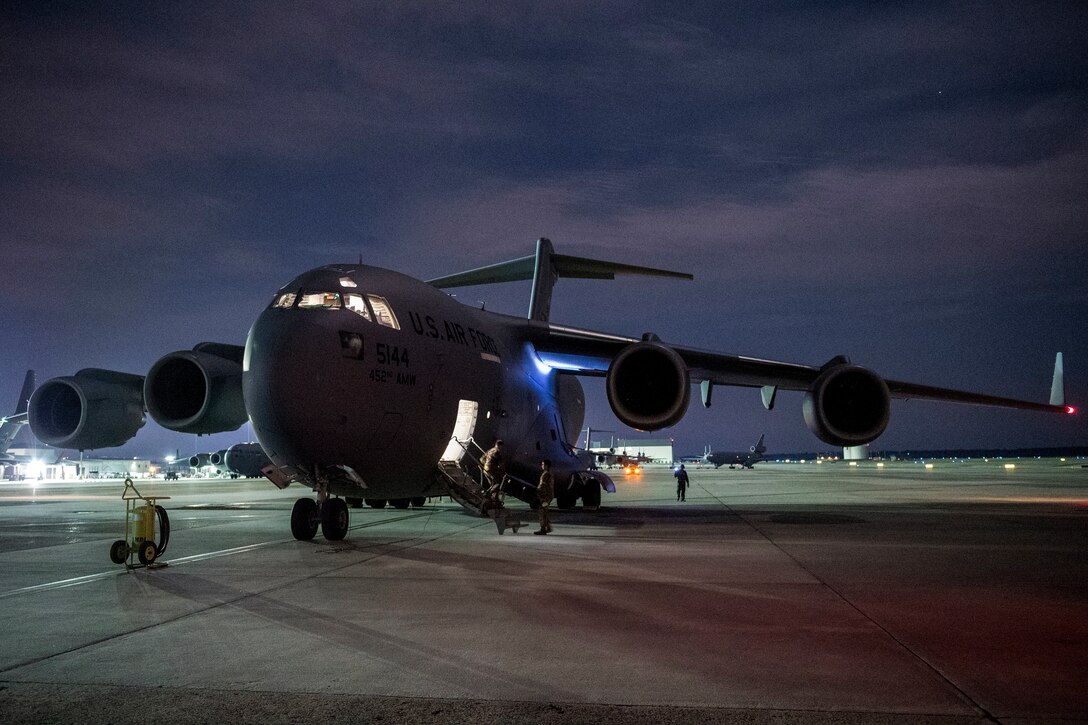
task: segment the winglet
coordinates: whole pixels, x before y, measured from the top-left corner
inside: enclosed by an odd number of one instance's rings
[[[1060,406],[1065,405],[1064,373],[1063,366],[1063,354],[1059,351],[1056,356],[1053,374],[1051,393],[1049,401],[1051,405]]]

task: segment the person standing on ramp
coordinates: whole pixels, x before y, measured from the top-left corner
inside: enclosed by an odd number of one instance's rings
[[[689,484],[689,478],[684,466],[682,463],[679,468],[674,474],[677,480],[677,501],[686,501],[686,490]]]
[[[538,509],[540,520],[540,529],[533,534],[545,535],[553,531],[550,522],[550,503],[554,495],[554,479],[551,470],[551,462],[548,458],[541,461],[541,474],[537,489],[539,504]]]

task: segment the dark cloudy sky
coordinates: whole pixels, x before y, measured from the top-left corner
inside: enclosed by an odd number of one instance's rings
[[[143,374],[161,354],[206,340],[238,343],[276,288],[308,267],[361,259],[425,278],[529,254],[537,236],[550,236],[559,252],[691,271],[696,281],[559,282],[552,320],[743,354],[819,364],[839,352],[892,378],[1045,400],[1055,350],[1065,351],[1069,396],[1088,404],[1088,6],[1082,3],[754,3],[738,10],[727,3],[365,3],[64,3],[6,3],[0,14],[0,386],[0,405],[10,405],[29,366],[44,380],[92,365]],[[910,401],[894,404],[891,425],[876,447],[1088,445],[1088,421]],[[753,390],[720,390],[710,412],[696,405],[672,434],[680,451],[745,447],[766,430],[771,451],[821,448],[801,421],[799,394],[782,394],[776,411],[764,412]],[[238,441],[245,431],[201,443],[150,424],[122,453],[190,452]],[[528,285],[461,290],[458,298],[521,315],[528,304]],[[618,429],[598,380],[588,380],[590,425]]]

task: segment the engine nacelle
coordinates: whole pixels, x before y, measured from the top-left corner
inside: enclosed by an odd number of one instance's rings
[[[143,394],[149,414],[163,427],[183,433],[207,434],[236,430],[248,419],[242,392],[242,347],[202,342],[191,351],[180,351],[168,354],[155,363],[144,380]]]
[[[198,453],[200,454],[195,454],[188,459],[190,467],[195,468],[201,468],[210,465],[210,453]]]
[[[28,414],[29,423],[35,436],[46,444],[60,448],[72,448],[82,450],[119,446],[131,439],[146,422],[142,396],[142,377],[130,374],[94,368],[81,370],[73,376],[60,377],[49,380],[35,390],[29,401]]]
[[[686,364],[676,351],[657,341],[643,341],[630,345],[619,352],[612,361],[607,372],[606,385],[608,399],[614,413],[621,422],[636,429],[651,431],[674,425],[684,416],[690,400],[690,375]]]
[[[820,440],[835,446],[852,446],[866,444],[877,438],[886,428],[890,414],[890,395],[886,384],[882,378],[870,370],[850,364],[840,364],[829,367],[820,374],[806,393],[803,403],[804,418],[809,428]]]
[[[227,449],[222,449],[218,451],[210,454],[208,459],[208,463],[219,468],[226,468],[226,464],[225,464]]]
[[[270,460],[258,443],[240,443],[232,446],[226,451],[225,462],[228,469],[232,472],[248,478],[259,478],[262,474],[262,469],[272,464]]]

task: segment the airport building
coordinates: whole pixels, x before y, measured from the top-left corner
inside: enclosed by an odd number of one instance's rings
[[[153,465],[149,459],[88,459],[80,461],[66,459],[56,460],[58,452],[54,449],[10,449],[9,453],[26,459],[4,466],[2,472],[3,478],[11,480],[67,480],[117,478],[146,478],[158,472],[157,467]]]

